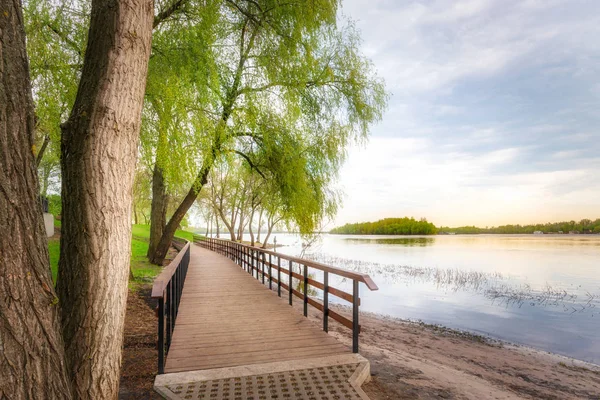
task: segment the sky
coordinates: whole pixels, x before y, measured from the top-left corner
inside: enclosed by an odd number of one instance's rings
[[[354,21],[363,38],[362,50],[373,62],[391,95],[388,109],[382,121],[372,128],[368,144],[350,149],[348,159],[340,174],[340,187],[344,192],[344,202],[332,225],[402,216],[423,217],[437,225],[452,226],[468,225],[493,226],[510,223],[530,223],[600,217],[600,0],[448,0],[440,1],[364,0],[343,0],[342,13]]]

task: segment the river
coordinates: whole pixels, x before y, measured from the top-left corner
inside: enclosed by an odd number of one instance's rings
[[[600,235],[458,235],[436,236],[365,236],[324,234],[306,250],[305,257],[337,266],[370,274],[380,289],[372,292],[361,285],[361,310],[469,331],[594,363],[600,364]],[[297,257],[302,249],[302,241],[297,235],[277,234],[278,243],[285,245],[277,250]],[[331,282],[333,286],[350,291],[351,283],[339,280]]]

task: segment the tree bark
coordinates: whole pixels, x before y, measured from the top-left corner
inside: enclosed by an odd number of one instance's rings
[[[50,141],[50,136],[45,134],[44,139],[42,145],[36,157],[36,167],[39,167],[46,149]]]
[[[257,237],[256,241],[260,243],[261,229],[262,231],[263,214],[264,210],[265,209],[261,208],[259,214],[257,232]]]
[[[166,225],[166,217],[168,204],[163,172],[159,166],[155,164],[152,182],[152,199],[151,210],[150,233],[149,250],[148,248],[147,256],[150,262],[157,265],[162,265],[162,259],[157,259],[155,256],[156,250],[159,244]]]
[[[116,399],[118,394],[127,288],[130,261],[132,193],[142,108],[150,49],[153,15],[152,0],[93,0],[92,5],[87,49],[76,99],[68,121],[62,125],[61,153],[62,179],[62,224],[58,283],[57,288],[62,308],[62,324],[67,356],[75,396],[80,399]]]
[[[255,208],[252,208],[249,221],[249,232],[251,240],[251,246],[254,246],[255,242],[255,238],[254,233],[252,228],[253,218],[254,218]]]
[[[60,323],[60,312],[51,277],[46,235],[39,198],[39,188],[35,160],[32,150],[34,145],[34,115],[21,4],[19,0],[0,0],[0,233],[0,333],[0,399],[72,399]]]
[[[163,261],[167,253],[173,239],[175,233],[190,207],[193,205],[200,191],[207,181],[209,171],[212,164],[211,162],[209,167],[208,163],[203,166],[200,173],[189,191],[164,228],[163,233],[157,246],[153,256],[153,262]],[[218,234],[218,224],[217,226],[217,236]]]

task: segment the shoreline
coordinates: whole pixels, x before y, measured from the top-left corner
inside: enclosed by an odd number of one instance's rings
[[[478,334],[369,312],[361,312],[360,354],[371,361],[372,381],[362,387],[372,400],[383,399],[496,399],[583,399],[600,399],[600,365]],[[351,346],[351,331],[332,320],[329,333],[345,344]],[[320,325],[322,314],[313,309],[308,312],[310,320]],[[348,315],[348,307],[336,305],[330,307]],[[301,302],[295,302],[294,306],[301,313]]]
[[[499,338],[486,333],[467,330],[449,327],[441,324],[430,323],[420,320],[405,319],[388,314],[366,311],[361,311],[361,315],[370,315],[372,318],[393,321],[399,324],[413,324],[437,331],[442,334],[446,333],[450,335],[455,335],[459,337],[471,338],[476,341],[483,341],[487,342],[491,345],[495,344],[503,347],[519,349],[539,353],[546,356],[553,357],[560,361],[567,361],[579,364],[583,367],[600,370],[600,363],[598,364],[571,356],[540,349],[524,343],[511,342],[510,340]],[[348,313],[349,307],[341,305],[339,309],[345,309]]]

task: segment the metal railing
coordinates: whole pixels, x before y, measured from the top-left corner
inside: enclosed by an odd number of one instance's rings
[[[152,298],[158,301],[157,311],[158,321],[158,338],[157,342],[158,354],[158,374],[164,374],[165,359],[170,347],[172,334],[175,327],[176,319],[178,313],[181,296],[190,260],[190,242],[178,239],[174,239],[172,245],[179,251],[177,255],[154,281],[152,292]]]
[[[273,283],[277,284],[277,294],[281,298],[281,288],[285,289],[288,293],[288,304],[293,305],[293,296],[303,299],[304,317],[308,316],[308,304],[323,312],[323,330],[327,333],[329,317],[352,330],[353,343],[352,348],[353,353],[358,353],[360,328],[359,321],[359,308],[360,304],[359,289],[359,284],[363,283],[371,290],[378,290],[377,286],[367,274],[358,273],[312,261],[287,255],[264,249],[226,240],[194,236],[194,242],[208,249],[229,257],[252,276],[256,273],[256,279],[261,280],[264,285],[268,279],[269,289],[273,289]],[[329,308],[329,295],[333,295],[352,304],[352,320],[334,311]],[[353,289],[351,294],[329,285],[329,274],[337,275],[352,280]],[[322,290],[323,294],[323,302],[319,302],[309,295],[309,286]],[[318,281],[310,276],[309,268],[323,272],[323,282]],[[302,274],[294,272],[294,265],[298,266]],[[301,284],[296,286],[299,290],[294,288],[294,278]],[[273,270],[277,271],[275,277],[273,274]],[[282,267],[287,263],[287,269]],[[282,275],[287,277],[282,280]]]

